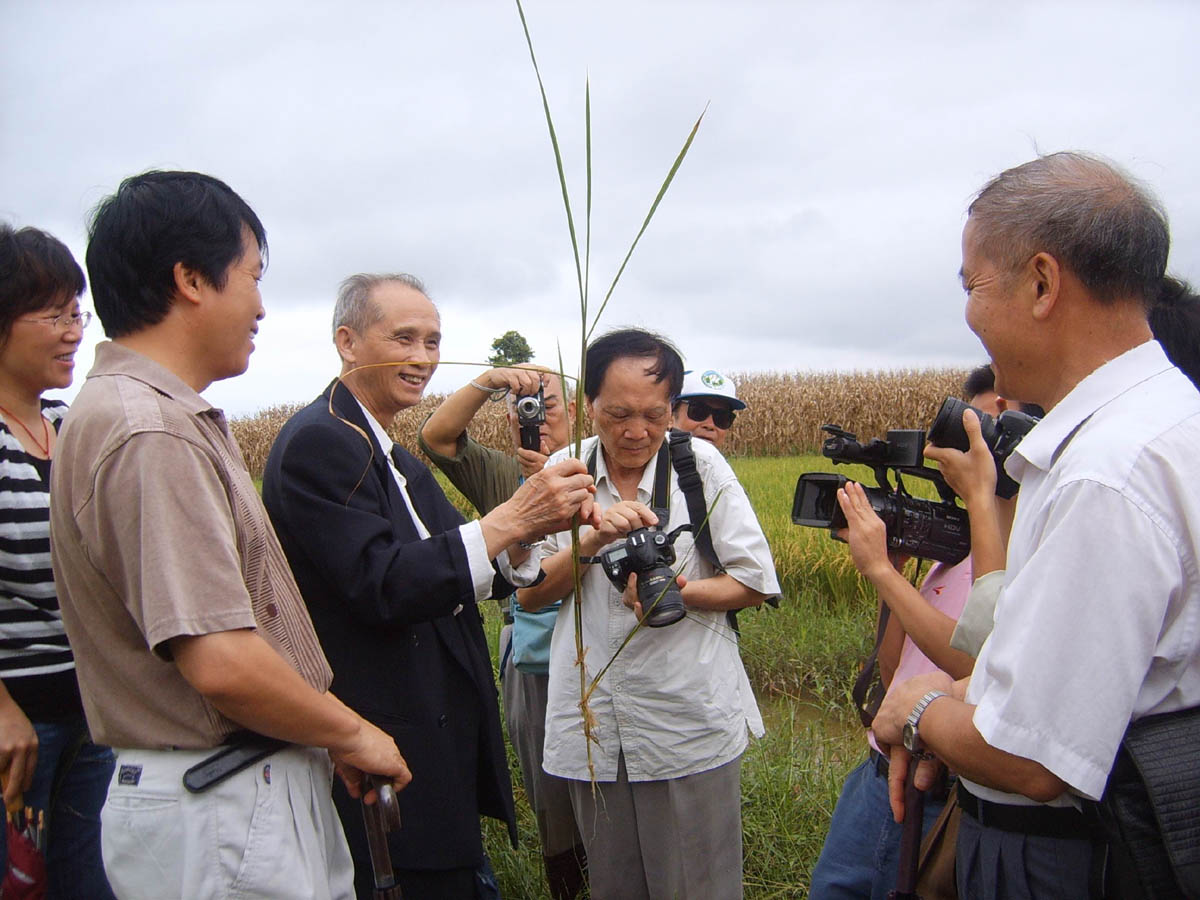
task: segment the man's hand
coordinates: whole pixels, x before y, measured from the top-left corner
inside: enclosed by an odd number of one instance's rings
[[[361,796],[369,804],[377,801],[377,792],[373,789],[363,797],[362,790],[365,772],[390,779],[394,791],[400,791],[412,780],[412,776],[393,739],[377,727],[364,719],[360,719],[360,729],[354,740],[344,747],[330,748],[330,755],[336,770],[351,796],[357,798]]]
[[[954,683],[950,676],[940,670],[936,670],[893,685],[886,696],[872,724],[872,730],[878,743],[902,746],[904,725],[916,704],[922,696],[931,690],[940,690],[953,695]]]
[[[543,436],[541,440],[540,452],[521,448],[517,448],[517,458],[523,476],[526,480],[539,472],[545,467],[550,453],[547,439]]]
[[[645,613],[642,605],[638,598],[636,573],[630,573],[622,598],[623,604],[628,608],[633,611],[639,623],[644,619]],[[688,583],[685,576],[677,574],[675,578],[677,586],[681,589]]]
[[[542,378],[543,374],[554,374],[550,369],[526,363],[513,366],[502,366],[491,369],[476,378],[476,383],[489,389],[496,390],[506,387],[514,397],[536,394],[543,382]]]
[[[31,787],[38,754],[38,737],[30,721],[14,700],[1,689],[4,695],[0,700],[0,778],[3,782],[3,799],[6,807],[16,802],[23,793]]]
[[[885,524],[871,506],[862,486],[855,482],[847,482],[846,486],[838,491],[838,501],[847,521],[847,527],[837,534],[849,544],[853,562],[859,572],[872,581],[882,576],[891,574],[893,567],[888,555]]]
[[[979,418],[972,409],[966,409],[963,414],[963,425],[970,443],[969,451],[965,453],[951,448],[940,448],[927,443],[924,453],[925,457],[938,463],[939,469],[948,484],[970,508],[973,504],[989,503],[994,501],[997,477],[995,461],[982,436]]]
[[[547,534],[570,529],[573,517],[582,510],[581,524],[598,525],[598,513],[589,501],[595,490],[593,481],[581,460],[567,459],[528,478],[506,502],[498,506],[479,521],[489,555],[493,559],[503,550],[522,541],[535,541]]]
[[[905,803],[906,785],[909,768],[913,761],[913,756],[902,746],[894,745],[890,747],[888,777],[889,799],[894,818],[897,823],[904,823]],[[915,787],[922,791],[930,789],[936,781],[940,770],[946,767],[937,759],[919,760],[914,780]]]

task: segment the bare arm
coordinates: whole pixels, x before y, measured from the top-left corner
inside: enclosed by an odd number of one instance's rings
[[[949,696],[932,701],[921,718],[918,730],[923,744],[950,768],[970,780],[1001,791],[1020,794],[1039,802],[1047,802],[1059,796],[1068,787],[1064,782],[1039,763],[998,749],[986,743],[975,727],[972,719],[975,708],[961,699],[965,690],[965,682],[953,683],[944,672],[934,672],[912,678],[895,687],[886,697],[871,728],[882,744],[901,745],[904,723],[919,699],[928,691],[934,689],[946,691]],[[889,784],[893,809],[902,811],[903,785],[906,767],[898,767],[896,772],[889,771]]]
[[[951,648],[949,642],[955,626],[955,620],[933,607],[892,564],[887,554],[885,525],[871,508],[861,485],[852,482],[839,492],[839,502],[846,516],[848,525],[846,536],[855,565],[876,589],[881,600],[886,603],[904,631],[933,663],[955,678],[970,674],[975,662],[969,655]]]
[[[532,394],[537,392],[540,381],[540,370],[521,367],[501,367],[488,370],[474,379],[475,385],[469,383],[450,395],[427,420],[421,430],[421,435],[432,450],[444,456],[453,456],[456,452],[458,439],[466,430],[471,420],[491,395],[489,391],[507,388],[516,395]]]
[[[963,413],[963,424],[971,445],[967,453],[949,448],[940,448],[929,444],[925,449],[926,457],[938,463],[939,469],[950,486],[965,501],[970,523],[973,570],[974,578],[1005,567],[1007,535],[1011,522],[1011,504],[1005,503],[1003,519],[996,494],[996,472],[995,461],[982,437],[978,417],[969,409]]]
[[[681,591],[685,604],[692,609],[715,611],[739,610],[744,608],[761,605],[766,595],[743,585],[727,573],[723,573],[711,577],[687,581]]]
[[[192,687],[229,719],[253,731],[287,741],[327,749],[352,794],[358,794],[362,771],[389,777],[398,791],[412,779],[404,760],[390,737],[345,706],[333,694],[316,691],[253,630],[243,629],[174,638],[168,643],[179,671]]]

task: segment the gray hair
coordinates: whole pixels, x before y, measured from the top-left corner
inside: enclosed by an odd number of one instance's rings
[[[1150,190],[1114,164],[1094,156],[1064,152],[1044,156],[1001,173],[988,183],[967,209],[974,224],[980,249],[992,262],[1015,271],[1037,253],[1046,251],[1078,278],[1098,301],[1109,302],[1135,297],[1148,304],[1157,296],[1166,267],[1170,240],[1166,212]]]
[[[370,300],[370,292],[381,283],[396,282],[402,284],[428,297],[424,284],[415,276],[403,273],[382,274],[355,274],[345,279],[340,285],[333,315],[332,332],[335,340],[338,328],[344,325],[361,334],[379,319],[381,314],[376,304]]]

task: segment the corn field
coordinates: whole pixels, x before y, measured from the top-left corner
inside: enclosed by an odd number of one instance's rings
[[[822,441],[821,424],[835,423],[857,434],[861,440],[884,436],[888,428],[927,428],[944,397],[960,395],[966,369],[927,369],[840,373],[772,373],[734,374],[739,396],[749,407],[740,413],[724,447],[727,456],[768,457],[797,455],[817,451]],[[280,428],[303,404],[287,404],[269,407],[252,416],[232,419],[230,425],[254,478],[261,478],[269,450]],[[471,423],[471,435],[486,446],[507,451],[512,447],[503,403],[486,404]],[[443,400],[444,395],[429,395],[416,406],[400,413],[391,430],[393,440],[418,455],[417,432],[427,417]]]

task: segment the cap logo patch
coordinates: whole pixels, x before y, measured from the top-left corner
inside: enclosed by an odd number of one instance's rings
[[[713,370],[708,370],[702,374],[700,380],[702,384],[709,388],[718,389],[725,385],[725,379],[720,373]]]

